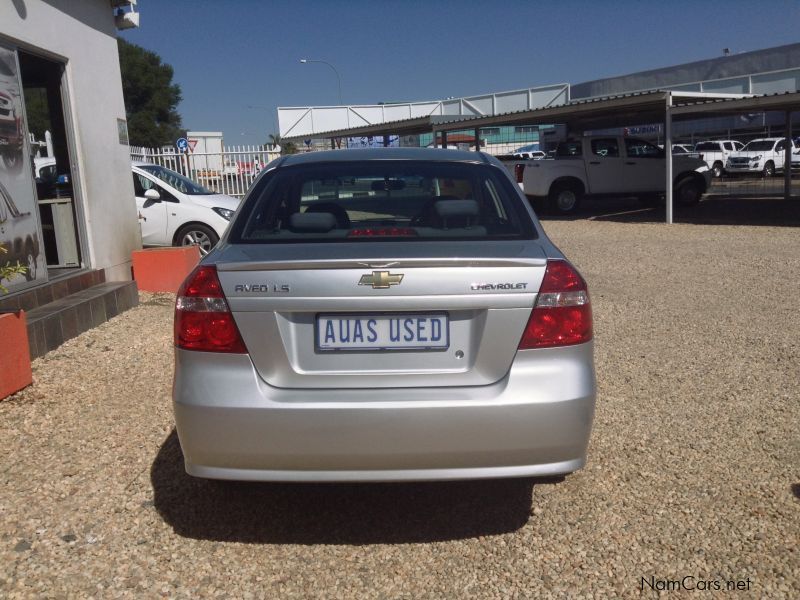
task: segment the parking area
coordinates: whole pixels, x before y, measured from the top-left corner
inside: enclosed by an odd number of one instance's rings
[[[779,196],[758,191],[748,194],[727,194],[723,183],[714,183],[711,191],[699,204],[689,207],[675,206],[674,211],[674,222],[689,225],[723,225],[740,226],[745,228],[766,226],[785,227],[800,227],[800,199],[794,198],[788,201]],[[546,205],[537,207],[544,221],[603,221],[623,223],[664,223],[666,209],[663,204],[641,202],[635,198],[603,198],[599,199],[585,199],[575,214],[568,216],[553,214]]]
[[[2,494],[0,500],[0,597],[193,596],[451,597],[652,596],[668,582],[735,584],[743,597],[797,597],[800,592],[800,412],[800,322],[794,297],[800,277],[800,216],[797,204],[776,198],[722,196],[676,212],[676,226],[663,226],[663,208],[647,208],[630,199],[585,206],[578,218],[544,218],[545,230],[575,263],[589,283],[595,318],[598,403],[587,468],[562,480],[517,480],[413,484],[351,485],[230,484],[196,480],[185,475],[170,406],[173,297],[142,294],[140,306],[68,342],[34,363],[34,385],[0,404]]]

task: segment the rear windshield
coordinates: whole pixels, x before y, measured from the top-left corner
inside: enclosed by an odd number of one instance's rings
[[[203,186],[172,170],[155,164],[147,164],[145,165],[138,165],[142,170],[146,171],[179,191],[189,195],[210,195],[214,193]]]
[[[232,226],[229,241],[233,243],[328,242],[338,241],[353,242],[371,241],[515,239],[536,237],[531,221],[510,181],[494,167],[469,163],[398,161],[328,163],[285,167],[262,179],[249,196]]]

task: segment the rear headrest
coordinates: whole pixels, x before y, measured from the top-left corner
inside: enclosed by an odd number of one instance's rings
[[[302,233],[306,232],[313,233],[325,233],[330,231],[336,227],[336,218],[332,213],[319,212],[307,213],[295,213],[290,216],[289,221],[290,229],[295,232]]]
[[[440,218],[445,219],[456,217],[477,217],[479,214],[479,206],[476,200],[470,199],[464,199],[460,200],[443,200],[437,201],[434,205],[434,209],[436,213]]]

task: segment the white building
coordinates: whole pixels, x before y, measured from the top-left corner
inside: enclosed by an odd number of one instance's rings
[[[104,321],[135,303],[135,288],[131,282],[131,252],[142,246],[133,189],[117,44],[116,12],[136,2],[129,0],[15,0],[0,2],[0,241],[9,251],[0,261],[18,260],[29,269],[25,276],[1,282],[11,294],[0,298],[0,308],[22,308],[28,311],[32,355],[39,355],[92,325]],[[88,312],[78,304],[62,298],[65,294],[90,287],[95,289],[93,309]],[[38,130],[46,129],[52,139],[52,156],[45,156],[45,145],[36,143],[45,136]],[[43,304],[56,300],[46,311]]]

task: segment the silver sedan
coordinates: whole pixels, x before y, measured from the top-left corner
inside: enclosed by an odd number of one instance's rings
[[[543,476],[570,473],[585,465],[596,395],[590,302],[584,279],[553,244],[502,164],[486,154],[447,150],[391,148],[321,152],[283,157],[269,164],[251,188],[222,239],[183,284],[176,301],[174,411],[187,473],[203,478],[274,481],[383,481]]]

